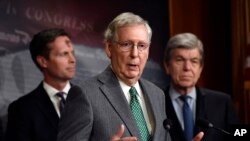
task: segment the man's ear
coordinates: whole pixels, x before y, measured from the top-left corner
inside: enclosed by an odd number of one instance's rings
[[[104,42],[105,50],[107,57],[111,58],[112,54],[111,51],[112,47],[111,49],[111,43],[107,41]]]
[[[201,66],[201,73],[203,71],[204,65],[203,63]]]
[[[164,61],[164,66],[166,74],[170,74],[169,73],[168,63]]]
[[[36,60],[37,60],[38,63],[41,68],[46,68],[47,66],[47,59],[45,57],[41,56],[37,56]]]

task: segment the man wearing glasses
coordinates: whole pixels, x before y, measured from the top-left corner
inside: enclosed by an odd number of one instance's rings
[[[98,141],[121,141],[119,140],[128,141],[170,141],[170,136],[163,126],[163,122],[166,118],[165,111],[165,100],[163,91],[152,83],[140,77],[142,74],[149,55],[149,47],[152,34],[152,31],[147,22],[139,16],[132,13],[122,13],[115,18],[109,25],[104,34],[105,52],[112,62],[102,73],[91,79],[86,81],[82,86],[84,93],[88,97],[90,102],[92,115],[91,114],[93,125],[89,134],[83,131],[84,124],[84,117],[83,108],[82,102],[74,102],[79,104],[68,102],[65,108],[66,113],[62,116],[59,130],[58,141],[81,141],[85,140]],[[69,114],[65,114],[73,112],[78,112],[79,117],[73,117]],[[82,119],[81,124],[76,122]]]

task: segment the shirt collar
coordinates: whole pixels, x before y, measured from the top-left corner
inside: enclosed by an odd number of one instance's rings
[[[131,87],[132,86],[129,86],[122,81],[118,78],[119,83],[121,87],[124,92],[129,93],[129,91]],[[138,81],[137,81],[133,87],[135,87],[135,88],[137,92],[137,94],[140,98],[141,96],[141,91]]]
[[[181,97],[181,94],[174,89],[172,85],[170,85],[169,94],[171,99],[174,100],[178,99],[180,95]],[[194,86],[189,94],[188,92],[187,94],[190,98],[191,96],[191,99],[196,100],[196,90]]]
[[[55,94],[59,92],[60,91],[50,85],[44,81],[43,82],[43,86],[45,90],[49,96],[49,97],[53,97]],[[70,85],[69,80],[66,85],[62,91],[60,92],[63,92],[67,95],[69,91],[71,86]]]

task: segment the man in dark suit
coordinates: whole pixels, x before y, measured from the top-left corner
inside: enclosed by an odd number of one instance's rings
[[[239,123],[238,117],[237,117],[230,98],[228,94],[197,87],[196,84],[199,78],[203,68],[204,62],[204,52],[202,42],[194,35],[190,33],[182,33],[174,36],[170,39],[168,43],[165,51],[164,62],[166,73],[170,75],[171,81],[170,86],[167,87],[165,91],[166,99],[166,112],[169,119],[171,119],[173,124],[170,130],[170,133],[173,141],[190,141],[190,137],[188,140],[188,135],[186,131],[191,132],[191,136],[195,135],[199,130],[206,131],[203,139],[205,141],[223,141],[225,138],[225,133],[215,130],[212,128],[206,129],[200,125],[198,121],[201,119],[211,123],[216,127],[227,130],[231,124],[235,124]],[[187,114],[183,111],[185,108],[186,112],[189,108],[191,115],[192,128],[187,123]],[[188,99],[185,104],[185,98]]]
[[[0,117],[0,141],[2,141],[4,139],[4,135],[2,123],[2,119]]]
[[[31,41],[29,49],[33,60],[36,65],[41,71],[44,77],[43,81],[39,85],[38,87],[28,94],[20,98],[9,105],[8,112],[8,120],[6,133],[6,137],[7,141],[56,141],[59,120],[61,107],[59,105],[66,96],[71,86],[69,81],[75,74],[76,62],[74,52],[74,50],[69,34],[62,29],[47,29],[49,30],[44,30],[35,35]],[[55,95],[59,92],[63,92],[62,97]]]

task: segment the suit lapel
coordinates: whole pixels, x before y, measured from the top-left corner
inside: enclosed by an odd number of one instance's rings
[[[172,122],[172,126],[170,130],[170,131],[173,141],[184,141],[186,140],[184,136],[182,128],[175,111],[170,97],[169,94],[169,87],[165,90],[166,104],[166,112],[167,116]]]
[[[147,87],[143,80],[141,79],[140,78],[139,83],[144,95],[144,99],[147,107],[145,108],[149,109],[152,115],[152,119],[154,123],[155,127],[155,129],[153,129],[152,128],[153,132],[156,132],[157,127],[156,127],[157,125],[155,124],[160,122],[158,122],[158,118],[154,118],[156,117],[160,114],[156,112],[159,111],[155,105],[159,105],[154,102],[157,102],[157,100],[155,100],[155,98],[153,94],[154,93],[156,92],[152,91],[153,90],[149,88],[151,87]],[[151,133],[153,134],[155,133]]]
[[[206,94],[202,92],[199,88],[196,88],[197,94],[197,99],[196,103],[197,107],[196,105],[197,108],[196,117],[202,118],[206,118],[206,112],[205,108],[206,110],[205,104],[205,100]]]
[[[196,108],[196,120],[200,118],[205,119],[207,119],[207,115],[206,111],[207,112],[205,104],[206,101],[205,100],[206,94],[205,93],[200,90],[202,89],[196,88],[197,95]],[[202,130],[196,125],[195,126],[195,133],[197,133]]]
[[[117,114],[121,119],[126,127],[131,136],[135,136],[140,137],[140,134],[138,128],[134,119],[128,103],[123,93],[118,81],[116,77],[112,71],[110,67],[109,66],[99,78],[98,78],[103,84],[100,88],[105,96],[112,106]]]
[[[57,129],[58,124],[59,120],[59,118],[53,105],[48,95],[44,89],[42,83],[41,83],[36,90],[36,102],[38,106],[39,109],[53,126],[54,127]]]

